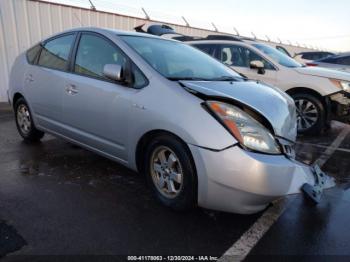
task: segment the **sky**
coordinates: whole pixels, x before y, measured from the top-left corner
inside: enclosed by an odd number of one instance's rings
[[[280,39],[285,42],[290,41],[294,44],[297,43],[334,51],[350,51],[350,0],[246,0],[197,0],[123,0],[90,0],[97,6],[107,6],[116,10],[128,10],[128,6],[131,13],[143,7],[151,16],[161,19],[166,18],[182,22],[180,17],[183,16],[192,24],[198,26],[211,27],[212,21],[220,31],[234,33],[235,27],[241,35],[252,36],[251,31],[260,38],[266,38],[266,34],[272,40]],[[60,0],[70,2],[88,2],[88,0]]]

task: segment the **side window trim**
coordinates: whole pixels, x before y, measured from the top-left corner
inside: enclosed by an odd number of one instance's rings
[[[223,63],[221,60],[221,50],[220,50],[221,48],[219,44],[213,44],[212,49],[212,56],[218,60]]]
[[[72,49],[69,65],[69,73],[75,74],[81,76],[90,78],[115,84],[119,84],[120,85],[121,84],[115,81],[92,76],[88,75],[80,74],[74,71],[75,63],[78,49],[81,38],[83,34],[86,34],[95,36],[100,38],[108,42],[114,47],[118,50],[126,57],[127,61],[126,63],[130,70],[132,64],[141,72],[143,76],[146,81],[145,85],[141,87],[134,89],[141,89],[149,85],[149,81],[148,79],[142,71],[119,46],[114,43],[113,41],[101,34],[96,32],[86,31],[79,31],[76,37],[76,39]],[[130,88],[134,88],[129,83],[128,87]]]
[[[36,65],[39,57],[41,53],[42,46],[41,42],[40,42],[26,50],[25,54],[27,62],[31,65]],[[33,61],[32,63],[29,59],[29,52],[36,47],[38,46],[40,48],[36,54],[35,53],[35,57]]]
[[[33,64],[34,65],[38,65],[38,63],[41,53],[43,49],[43,44],[41,41],[40,44],[39,44],[41,48],[40,47],[40,51],[39,51]]]
[[[74,72],[74,68],[77,52],[78,48],[82,34],[82,33],[80,30],[77,34],[73,47],[70,54],[70,58],[68,66],[68,71],[71,73],[76,73]]]
[[[69,67],[71,59],[73,48],[77,38],[77,32],[68,32],[58,35],[54,36],[45,40],[41,42],[40,41],[41,48],[39,54],[37,55],[35,63],[32,65],[35,65],[39,67],[47,68],[53,70],[64,72],[69,72]],[[61,37],[70,36],[68,35],[73,35],[74,38],[73,43],[70,49],[69,54],[67,61],[67,65],[65,70],[62,70],[55,68],[48,67],[43,65],[39,65],[39,61],[42,51],[44,48],[45,44],[51,41]]]

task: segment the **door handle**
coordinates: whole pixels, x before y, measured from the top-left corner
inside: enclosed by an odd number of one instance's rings
[[[69,84],[67,85],[66,86],[65,90],[68,94],[73,95],[74,95],[78,93],[78,90],[74,84]]]
[[[33,74],[28,74],[25,79],[26,79],[27,82],[33,82],[34,80],[33,76],[31,75]]]

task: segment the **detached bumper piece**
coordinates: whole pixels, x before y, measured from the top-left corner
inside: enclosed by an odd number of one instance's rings
[[[340,92],[330,96],[331,106],[331,110],[333,115],[333,119],[336,120],[343,122],[350,122],[350,94],[345,92]]]
[[[327,182],[329,178],[320,168],[317,164],[311,168],[315,177],[315,183],[316,184],[312,185],[308,183],[303,184],[302,188],[301,189],[305,196],[315,204],[317,204],[320,202],[324,187],[325,189]]]

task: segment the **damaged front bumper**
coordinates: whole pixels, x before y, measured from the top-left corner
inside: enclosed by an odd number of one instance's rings
[[[315,173],[315,168],[309,166],[289,158],[284,155],[269,155],[250,152],[244,150],[237,146],[233,146],[227,149],[220,151],[213,151],[201,148],[193,145],[189,145],[191,151],[197,168],[198,180],[198,204],[203,207],[218,210],[246,214],[254,213],[262,210],[272,201],[283,196],[291,194],[301,193],[302,187],[308,183],[312,189],[319,184],[319,179]],[[335,185],[334,181],[329,177],[325,175],[320,193],[324,189]]]
[[[308,183],[305,183],[301,188],[307,198],[311,200],[312,202],[316,204],[320,202],[322,194],[324,188],[327,188],[328,185],[331,181],[327,175],[323,172],[317,164],[311,168],[315,178],[315,182],[313,185]]]
[[[340,121],[348,123],[350,120],[350,93],[343,91],[336,93],[328,96],[330,106],[331,118],[331,119]]]

